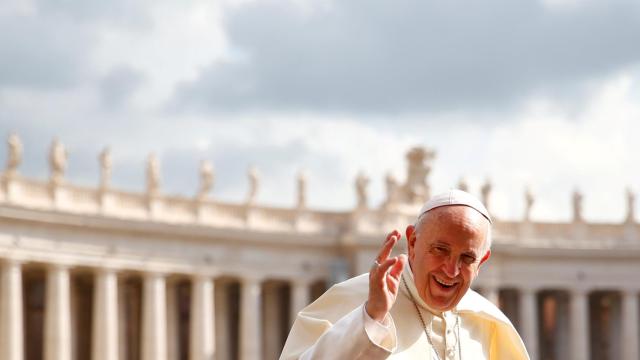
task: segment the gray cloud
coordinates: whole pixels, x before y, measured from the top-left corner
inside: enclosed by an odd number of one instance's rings
[[[71,87],[91,79],[91,52],[100,40],[98,34],[101,26],[140,28],[150,26],[147,9],[142,6],[144,1],[128,1],[122,0],[106,1],[80,1],[76,0],[50,1],[41,0],[34,3],[35,11],[31,14],[0,14],[0,88],[15,87],[54,90]]]
[[[248,56],[240,62],[216,63],[203,70],[197,80],[179,85],[172,103],[172,108],[205,111],[276,110],[307,110],[331,112],[374,113],[416,112],[467,109],[503,109],[532,94],[545,94],[555,97],[571,96],[585,83],[640,61],[640,49],[636,44],[640,30],[640,2],[620,0],[603,3],[585,2],[574,7],[552,11],[537,1],[516,2],[501,0],[480,3],[402,0],[391,3],[377,0],[335,1],[328,10],[302,15],[283,0],[254,2],[228,14],[226,27],[232,45]]]
[[[138,71],[126,66],[122,66],[112,69],[100,82],[99,87],[103,102],[107,108],[114,109],[120,108],[125,104],[142,84],[144,79],[144,75]]]
[[[80,31],[73,23],[53,21],[45,17],[5,17],[0,20],[0,74],[0,88],[7,87],[15,87],[58,88],[71,86],[79,81],[86,70],[86,63],[89,52],[91,37],[86,32]]]
[[[109,1],[91,0],[59,0],[55,1],[45,0],[36,0],[37,7],[40,13],[42,13],[59,18],[62,17],[72,21],[90,25],[95,25],[96,22],[101,22],[113,25],[137,26],[144,25],[149,25],[148,11],[147,10],[148,6],[154,3],[143,0],[113,0]]]

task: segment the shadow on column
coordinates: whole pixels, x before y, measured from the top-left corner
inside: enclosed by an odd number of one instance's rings
[[[25,360],[43,360],[44,336],[45,296],[46,292],[46,285],[45,278],[46,274],[44,269],[36,267],[25,268],[23,272],[23,300],[24,332],[24,352]]]
[[[499,290],[499,307],[502,311],[509,319],[517,330],[521,332],[519,305],[519,293],[517,289],[509,288],[503,288]]]
[[[570,358],[569,347],[570,342],[569,335],[569,295],[567,292],[558,290],[544,290],[539,293],[537,299],[538,315],[539,355],[541,360],[562,360]]]
[[[233,278],[222,277],[216,279],[214,285],[214,290],[215,298],[214,302],[215,310],[215,338],[216,360],[237,360],[239,357],[239,349],[240,295],[240,284],[238,280]]]
[[[189,360],[191,329],[190,323],[191,313],[192,282],[186,278],[177,277],[168,279],[167,284],[167,296],[168,346],[170,359],[185,360]]]
[[[119,325],[120,360],[139,360],[141,356],[141,338],[142,304],[142,280],[140,274],[130,274],[119,277],[118,282],[118,300],[120,317]]]
[[[276,280],[268,280],[262,283],[263,302],[262,303],[263,344],[262,344],[264,360],[277,360],[281,352],[287,337],[289,329],[290,318],[290,306],[291,288],[288,282]]]
[[[314,282],[313,282],[310,287],[310,302],[314,301],[322,295],[327,289],[327,281],[323,280],[318,280]]]
[[[597,291],[592,293],[589,297],[590,345],[591,360],[610,360],[621,359],[621,325],[622,321],[621,316],[621,296],[618,292],[610,291]]]
[[[72,339],[73,344],[72,351],[72,359],[82,360],[91,358],[92,323],[94,288],[94,278],[91,272],[78,270],[80,271],[74,271],[71,275],[71,295]]]

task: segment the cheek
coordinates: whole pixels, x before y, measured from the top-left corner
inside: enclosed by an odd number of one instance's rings
[[[474,280],[477,275],[477,268],[473,267],[471,268],[465,269],[462,273],[465,280],[469,283],[470,283]]]

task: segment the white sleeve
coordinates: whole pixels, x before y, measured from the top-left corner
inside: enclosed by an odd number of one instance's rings
[[[382,323],[372,319],[366,311],[364,304],[362,307],[363,318],[365,330],[371,342],[384,349],[390,352],[394,351],[396,347],[396,331],[394,322],[390,314],[387,314]]]
[[[385,359],[396,349],[396,329],[392,318],[389,314],[385,320],[385,324],[381,324],[369,317],[364,308],[364,303],[346,315],[333,324],[330,329],[321,336],[312,347],[308,348],[299,358],[304,360],[337,359],[373,359]]]

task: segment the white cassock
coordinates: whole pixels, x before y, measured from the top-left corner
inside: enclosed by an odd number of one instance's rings
[[[509,320],[496,306],[470,288],[454,309],[443,313],[431,311],[418,295],[410,268],[406,266],[402,275],[417,304],[434,346],[432,346],[426,335],[415,306],[402,281],[397,299],[384,325],[370,318],[363,307],[368,297],[369,275],[364,274],[336,285],[298,314],[279,360],[302,359],[427,359],[466,360],[470,359],[507,360],[528,360],[529,356],[519,335]]]

